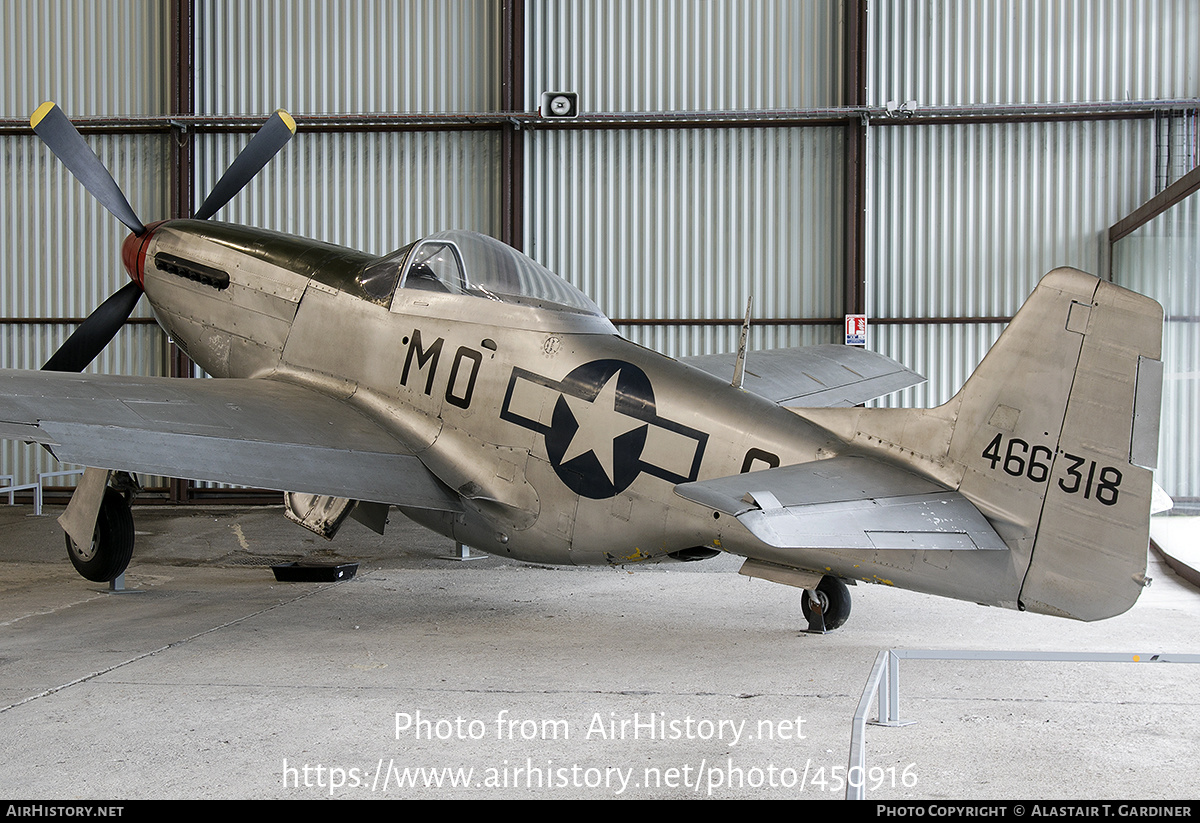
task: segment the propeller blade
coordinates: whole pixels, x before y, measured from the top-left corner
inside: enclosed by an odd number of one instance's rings
[[[145,228],[111,175],[88,145],[75,127],[56,104],[48,101],[40,106],[31,117],[31,126],[35,132],[84,187],[108,210],[136,234],[144,234]]]
[[[211,217],[241,190],[292,137],[296,129],[295,121],[288,113],[280,109],[275,112],[254,136],[226,171],[193,217],[197,219],[207,219]]]
[[[111,340],[130,316],[142,292],[140,285],[131,281],[107,299],[77,328],[41,369],[63,372],[82,372]]]

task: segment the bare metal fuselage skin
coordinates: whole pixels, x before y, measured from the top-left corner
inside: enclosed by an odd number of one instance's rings
[[[705,548],[756,557],[787,566],[1000,605],[1014,605],[1022,575],[1009,552],[963,552],[948,571],[948,552],[937,553],[935,566],[922,561],[923,552],[773,551],[751,538],[735,519],[686,501],[672,491],[678,483],[827,458],[848,451],[844,441],[785,408],[621,338],[603,316],[506,304],[468,296],[399,289],[388,300],[370,297],[357,280],[370,255],[294,237],[210,222],[185,220],[162,223],[142,246],[144,288],[160,324],[199,366],[216,377],[272,377],[349,399],[387,425],[443,483],[464,497],[462,513],[400,507],[405,514],[439,533],[491,553],[533,562],[564,564],[616,564],[704,555]],[[218,289],[200,277],[159,269],[176,258],[229,274],[229,285]]]
[[[675,483],[740,472],[747,459],[756,467],[815,459],[833,443],[821,431],[778,406],[621,338],[604,317],[400,288],[387,300],[373,300],[358,287],[357,277],[368,256],[283,236],[267,235],[269,248],[261,248],[263,233],[208,222],[178,221],[159,227],[147,250],[144,287],[161,324],[201,367],[214,376],[271,377],[301,383],[356,402],[382,419],[442,481],[471,501],[476,516],[405,510],[431,528],[486,551],[546,563],[601,564],[645,560],[712,543],[712,515],[672,494]],[[230,272],[230,287],[219,290],[148,264],[163,252]],[[586,411],[608,382],[613,381],[611,407]],[[613,454],[584,454],[611,441]],[[575,458],[567,457],[565,439],[577,441]]]

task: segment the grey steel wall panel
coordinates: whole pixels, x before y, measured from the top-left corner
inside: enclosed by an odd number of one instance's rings
[[[938,406],[954,396],[1005,328],[1006,323],[954,323],[942,322],[927,324],[868,324],[867,348],[890,356],[927,378],[926,383],[874,401],[868,405],[886,407],[926,408]]]
[[[1009,317],[1018,309],[1042,276],[1056,266],[1070,265],[1099,276],[1108,273],[1107,228],[1153,194],[1151,120],[1115,120],[1038,123],[897,126],[870,129],[868,272],[868,312],[875,317]]]
[[[904,126],[874,128],[870,132],[868,271],[868,311],[875,318],[1012,316],[1042,276],[1055,266],[1070,265],[1100,276],[1107,274],[1107,227],[1152,195],[1152,122],[1147,120]]]
[[[15,319],[83,317],[128,280],[120,264],[119,248],[126,229],[93,200],[35,137],[0,136],[0,176],[7,194],[0,201],[0,365],[10,368],[39,368],[74,329],[74,325],[7,322]],[[68,0],[14,0],[0,5],[0,116],[24,121],[43,100],[55,99],[72,118],[102,115],[156,115],[167,111],[168,6],[158,0],[114,0],[104,3],[81,3]],[[164,179],[167,138],[146,135],[92,136],[86,138],[146,220],[165,215]],[[166,340],[157,326],[133,324],[124,328],[88,370],[159,375],[165,371]],[[23,482],[60,466],[42,449],[7,441],[0,443],[0,466]],[[133,316],[150,316],[142,305]]]
[[[1200,322],[1197,318],[1200,302],[1192,299],[1190,317],[1169,316],[1164,326],[1164,376],[1157,480],[1170,495],[1191,500],[1190,508],[1195,514],[1200,496],[1200,427],[1196,424],[1200,411]],[[1200,277],[1200,264],[1193,262],[1189,276],[1193,278]]]
[[[197,0],[195,34],[197,113],[217,115],[267,113],[282,107],[293,113],[472,112],[496,110],[500,98],[498,77],[500,4],[491,0],[376,0],[240,2],[229,0]]]
[[[613,319],[672,319],[695,320],[743,317],[747,297],[753,295],[755,318],[828,318],[840,314],[842,131],[836,128],[764,129],[538,131],[526,136],[527,209],[524,248],[530,255],[583,290]],[[653,341],[674,356],[736,347],[736,330],[658,330],[634,325],[628,329],[636,341]],[[794,345],[811,332],[765,324],[757,333],[767,347]]]
[[[976,0],[960,3],[941,0],[910,0],[906,2],[871,3],[868,21],[868,98],[871,105],[914,100],[920,105],[964,105],[1169,99],[1200,96],[1200,71],[1195,56],[1200,53],[1200,5],[1192,0],[1087,0],[1081,3],[1058,0]]]
[[[73,324],[19,322],[40,318],[83,318],[129,280],[120,263],[120,245],[128,230],[93,199],[39,140],[32,136],[0,135],[0,178],[5,181],[5,196],[0,198],[0,367],[38,369],[76,328]],[[163,182],[168,138],[162,135],[87,136],[87,140],[121,186],[140,215],[147,221],[167,214]],[[152,323],[126,325],[87,371],[158,376],[167,373],[167,343],[162,331]],[[30,483],[37,472],[56,470],[60,466],[41,448],[0,440],[0,471]],[[151,317],[144,300],[134,312],[134,319]],[[70,485],[69,479],[55,485]]]
[[[5,0],[0,7],[0,118],[27,118],[44,100],[56,100],[69,116],[158,115],[168,110],[169,5],[161,0],[107,0],[103,2],[81,2],[77,0]]]
[[[214,219],[289,232],[382,255],[426,234],[455,227],[495,235],[499,225],[499,135],[491,131],[342,134],[300,132],[242,192],[216,215]],[[198,204],[250,137],[246,135],[206,134],[197,137],[195,190]]]
[[[128,281],[120,262],[120,246],[128,230],[93,199],[36,136],[0,136],[0,176],[5,182],[5,196],[0,199],[0,318],[83,317]],[[163,182],[168,138],[164,135],[91,136],[86,138],[145,221],[163,217],[167,210]],[[1,357],[6,365],[24,361],[27,353],[6,349]],[[134,316],[149,317],[148,309],[141,305]]]
[[[584,112],[678,111],[803,108],[839,105],[842,99],[841,60],[841,3],[836,0],[754,0],[717,0],[703,4],[690,0],[577,0],[526,0],[526,110],[537,110],[541,91],[576,91]]]
[[[1194,194],[1115,244],[1113,254],[1113,278],[1115,282],[1154,297],[1164,306],[1163,362],[1165,367],[1159,447],[1159,466],[1155,478],[1172,496],[1190,499],[1193,512],[1200,497],[1200,380],[1200,194]]]
[[[85,371],[95,373],[159,376],[167,374],[167,340],[160,328],[154,323],[129,323],[119,332],[112,342]],[[20,324],[7,322],[0,325],[0,337],[6,357],[4,368],[39,369],[61,345],[75,329],[74,323]]]

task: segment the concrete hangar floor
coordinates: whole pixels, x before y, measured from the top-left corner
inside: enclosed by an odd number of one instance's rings
[[[1152,555],[1149,586],[1130,613],[1094,625],[979,606],[875,586],[856,586],[850,622],[827,636],[805,634],[797,590],[739,576],[737,558],[623,569],[538,567],[491,558],[461,563],[440,559],[455,547],[394,513],[385,538],[351,521],[332,544],[311,536],[270,508],[136,508],[137,544],[122,595],[80,578],[67,561],[54,507],[35,517],[30,506],[0,506],[0,777],[6,796],[39,799],[242,798],[837,798],[844,797],[852,720],[878,652],[887,649],[1018,650],[1200,654],[1200,594]],[[1194,798],[1200,791],[1194,748],[1200,736],[1200,670],[1185,664],[944,661],[904,660],[899,679],[902,727],[866,726],[867,799]],[[305,556],[361,560],[357,577],[341,583],[277,583],[266,565]]]

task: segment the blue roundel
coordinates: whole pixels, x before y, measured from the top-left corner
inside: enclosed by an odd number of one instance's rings
[[[681,422],[658,416],[651,380],[641,368],[624,360],[604,359],[581,364],[559,380],[514,365],[500,410],[500,419],[543,435],[548,459],[561,481],[580,496],[602,500],[622,493],[644,472],[673,484],[693,481],[697,478],[708,435]]]
[[[656,417],[653,391],[647,375],[637,366],[619,360],[598,360],[583,365],[570,372],[560,383],[560,396],[555,406],[546,440],[548,457],[557,474],[568,487],[582,496],[595,499],[609,498],[625,490],[638,476],[642,467],[640,461],[650,421]]]

